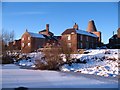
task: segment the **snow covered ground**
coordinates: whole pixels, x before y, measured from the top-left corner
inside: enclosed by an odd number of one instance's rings
[[[70,66],[67,64],[66,64],[61,67],[61,71],[63,71],[70,72],[70,71],[74,72],[78,72],[86,74],[92,74],[101,76],[110,77],[108,76],[113,77],[118,77],[118,57],[120,53],[119,54],[118,49],[97,49],[93,50],[86,50],[91,53],[85,54],[76,54],[72,55],[73,58],[77,58],[81,60],[82,61],[86,60],[87,63],[85,64],[78,63],[74,63]]]
[[[92,49],[85,51],[90,53],[86,54],[73,54],[71,55],[73,59],[74,58],[79,59],[81,61],[86,61],[86,64],[80,63],[72,63],[72,65],[70,66],[67,64],[66,64],[61,67],[60,68],[61,71],[68,72],[77,72],[87,74],[91,74],[107,77],[118,77],[118,61],[119,61],[118,59],[120,55],[120,51],[119,53],[118,49]],[[43,57],[44,55],[40,52],[36,53],[31,53],[27,55],[32,58],[27,60],[22,60],[18,62],[18,65],[25,67],[29,68],[27,67],[35,68],[35,59],[39,59]],[[63,61],[65,61],[64,55],[63,57]]]
[[[3,65],[1,70],[2,72],[2,88],[16,88],[20,87],[35,88],[118,88],[118,80],[117,78],[109,77],[109,78],[92,75],[82,74],[81,73],[67,72],[50,71],[44,70],[35,70],[21,69],[17,66],[13,64],[9,64],[7,65]]]

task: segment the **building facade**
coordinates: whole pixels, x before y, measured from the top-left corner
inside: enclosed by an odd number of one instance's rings
[[[17,40],[15,40],[11,42],[9,42],[7,48],[8,46],[8,50],[21,50],[21,39]]]
[[[101,32],[99,32],[97,31],[95,26],[94,21],[90,21],[88,25],[88,27],[87,31],[80,30],[78,24],[75,23],[74,27],[73,25],[73,28],[66,29],[62,34],[62,38],[64,41],[65,39],[68,45],[73,51],[77,51],[79,49],[83,49],[96,48],[99,44],[100,42],[101,44]]]
[[[38,32],[39,33],[28,32],[28,30],[24,31],[26,32],[24,33],[19,41],[16,41],[12,42],[12,45],[19,46],[15,48],[21,49],[21,52],[25,53],[29,53],[37,50],[41,48],[48,48],[53,47],[57,45],[58,45],[59,47],[60,43],[59,41],[64,40],[66,40],[67,44],[73,51],[77,51],[78,49],[82,49],[97,48],[95,47],[100,46],[101,42],[101,32],[97,31],[96,26],[95,28],[95,24],[93,20],[92,20],[90,21],[89,21],[87,30],[86,31],[79,29],[79,28],[78,24],[74,23],[76,24],[71,28],[66,29],[61,35],[62,36],[54,36],[54,33],[50,32],[49,28],[49,24],[46,24],[46,28],[45,29]]]
[[[109,40],[109,42],[108,47],[111,48],[120,49],[120,28],[118,28],[117,33],[118,34],[113,34],[113,35]]]
[[[58,44],[58,40],[60,39],[60,36],[54,36],[54,34],[53,33],[49,31],[49,24],[46,24],[46,29],[39,31],[39,33],[35,33],[29,32],[26,30],[26,32],[22,35],[21,40],[21,51],[24,53],[29,53],[35,51],[36,51],[41,48],[49,48]]]
[[[22,35],[21,40],[21,52],[25,53],[29,53],[35,51],[39,48],[42,48],[45,42],[45,39],[43,35],[41,34],[40,34],[29,32],[26,30],[26,32]]]

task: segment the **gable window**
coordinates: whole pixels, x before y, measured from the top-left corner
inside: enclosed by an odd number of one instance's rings
[[[24,37],[23,36],[22,41],[24,41]]]
[[[28,43],[28,46],[30,46],[30,43]]]
[[[69,34],[67,37],[68,40],[71,40],[71,36]]]
[[[22,47],[24,47],[24,43],[22,43]]]

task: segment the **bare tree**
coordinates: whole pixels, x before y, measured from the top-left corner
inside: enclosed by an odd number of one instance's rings
[[[61,54],[64,54],[65,56],[66,62],[70,62],[71,58],[71,55],[72,51],[71,46],[70,48],[67,42],[67,41],[62,39],[60,42]]]
[[[59,67],[64,62],[62,61],[61,55],[60,55],[61,53],[60,53],[60,48],[57,47],[51,47],[51,48],[44,48],[43,53],[44,53],[44,58],[41,59],[41,60],[37,60],[37,66],[39,69],[49,69],[49,70],[56,70],[59,69]],[[44,59],[44,62],[42,60]],[[45,64],[46,61],[46,64]],[[42,62],[41,62],[42,61]]]
[[[0,35],[1,41],[2,39],[7,46],[9,44],[7,43],[14,41],[15,33],[14,35],[14,30],[13,30],[10,32],[3,29],[2,32],[2,34]]]
[[[7,44],[8,46],[8,43],[13,41],[14,39],[14,31],[9,32],[4,30],[3,28],[1,35],[0,33],[0,44],[2,47],[1,51],[3,52],[1,52],[2,56],[2,63],[10,63],[11,61],[10,62],[11,57],[7,55],[8,48]],[[13,46],[11,49],[12,51]]]
[[[66,61],[67,63],[71,65],[71,52],[72,52],[71,48],[70,48],[65,40],[61,40],[59,43],[59,45],[53,46],[48,48],[44,48],[43,50],[44,56],[44,58],[38,58],[40,59],[35,61],[37,61],[36,64],[37,68],[42,69],[49,69],[52,70],[50,69],[54,70],[59,69],[60,66],[64,64],[63,60],[61,56],[61,54],[65,55]],[[46,61],[46,65],[45,63]]]

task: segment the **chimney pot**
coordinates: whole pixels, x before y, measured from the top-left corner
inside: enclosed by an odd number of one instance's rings
[[[49,24],[46,24],[46,35],[50,34],[49,33]]]

